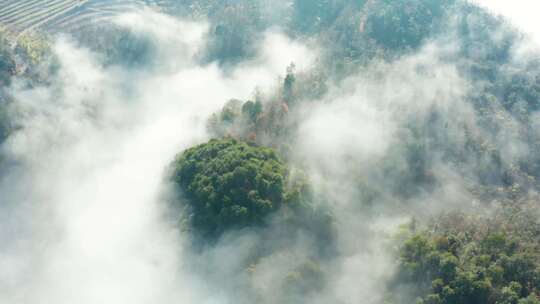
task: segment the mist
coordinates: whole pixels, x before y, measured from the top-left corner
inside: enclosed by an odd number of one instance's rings
[[[112,303],[209,303],[337,303],[341,304],[422,303],[500,303],[525,304],[524,299],[539,299],[535,276],[523,279],[509,265],[524,265],[533,271],[540,269],[537,241],[536,221],[521,214],[536,214],[540,173],[538,39],[531,5],[488,1],[421,0],[416,3],[404,1],[317,1],[317,6],[304,1],[242,2],[185,0],[174,4],[157,4],[113,15],[106,21],[63,31],[45,32],[56,23],[51,21],[33,36],[15,35],[12,60],[5,64],[9,80],[0,83],[0,303]],[[253,169],[257,184],[271,189],[247,195],[259,198],[266,192],[280,192],[279,208],[250,224],[239,223],[208,237],[195,226],[197,203],[207,207],[221,189],[208,181],[226,184],[226,175],[240,174],[241,161],[233,159],[248,149],[260,149],[265,161],[276,153],[275,167],[283,166],[285,174],[274,173],[268,165]],[[218,158],[220,167],[187,187],[177,181],[182,162],[189,152],[208,164]],[[209,152],[215,143],[237,147],[236,153]],[[459,290],[469,282],[475,291],[486,285],[485,298]],[[250,182],[233,180],[233,194],[250,188]],[[210,221],[224,221],[235,217],[219,209]],[[261,175],[282,182],[278,187],[265,186]],[[229,161],[236,169],[220,176]],[[203,183],[204,196],[192,190]],[[204,164],[188,164],[195,173]],[[235,203],[222,199],[223,207]]]
[[[506,18],[513,24],[518,27],[527,34],[531,36],[536,44],[540,43],[540,38],[538,28],[538,22],[534,12],[538,7],[538,4],[532,3],[528,1],[517,1],[511,3],[507,1],[497,0],[478,0],[477,2],[481,5],[487,8],[493,12]]]

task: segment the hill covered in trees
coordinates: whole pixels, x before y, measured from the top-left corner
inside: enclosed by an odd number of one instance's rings
[[[507,20],[465,0],[182,0],[172,1],[50,1],[7,1],[0,11],[0,93],[0,240],[9,245],[0,250],[0,265],[9,265],[0,277],[0,303],[68,302],[76,292],[86,304],[102,294],[106,303],[316,303],[531,304],[540,302],[540,196],[540,50]],[[96,16],[108,22],[86,22]],[[65,286],[76,291],[67,295]]]
[[[286,203],[291,209],[309,199],[301,196],[309,196],[308,190],[303,181],[292,181],[289,172],[273,150],[266,148],[252,146],[232,139],[213,140],[206,144],[192,148],[184,152],[174,163],[173,179],[189,196],[190,207],[192,211],[191,221],[195,228],[211,235],[222,232],[234,227],[240,228],[252,225],[259,225],[263,223],[266,216],[278,210]]]
[[[538,190],[537,126],[533,122],[537,109],[537,55],[517,59],[515,54],[524,37],[505,21],[466,1],[294,1],[284,26],[292,37],[317,41],[326,47],[315,67],[307,71],[297,71],[293,63],[272,93],[256,93],[250,101],[231,100],[208,120],[208,128],[216,136],[230,136],[279,149],[287,162],[303,163],[294,143],[302,140],[302,125],[298,121],[309,107],[316,107],[319,102],[338,102],[327,96],[336,93],[333,87],[359,73],[369,76],[352,78],[374,83],[375,90],[399,90],[391,87],[377,86],[377,82],[387,82],[399,72],[387,70],[384,64],[398,65],[430,44],[438,48],[451,40],[452,46],[437,53],[433,62],[419,60],[415,77],[421,79],[442,64],[452,64],[457,74],[475,88],[449,100],[450,107],[468,107],[472,118],[462,119],[436,100],[445,96],[434,97],[427,108],[416,108],[418,100],[405,98],[404,110],[388,114],[396,120],[400,138],[382,159],[371,165],[361,165],[365,172],[355,172],[354,168],[344,167],[347,186],[355,188],[356,195],[350,198],[368,214],[385,206],[416,205],[418,201],[435,194],[449,182],[448,176],[441,174],[441,166],[464,177],[460,182],[471,200],[482,206],[473,211],[441,216],[420,212],[421,228],[415,228],[413,235],[400,244],[395,254],[399,270],[389,285],[387,301],[399,303],[423,302],[430,303],[536,303],[538,299],[538,265],[536,232],[528,230],[536,226],[534,218],[523,215],[536,209],[537,197],[527,198]],[[264,11],[263,4],[226,4],[218,1],[207,4],[203,13],[210,18],[213,29],[205,58],[228,65],[253,53],[258,38],[256,33],[276,22],[260,12]],[[393,107],[383,92],[376,101],[382,107]],[[318,198],[331,205],[337,203],[332,195],[321,193]],[[437,209],[440,203],[433,198],[429,208]],[[348,163],[354,167],[354,155],[349,155]],[[518,146],[524,148],[517,155],[513,153]],[[460,200],[450,194],[445,200]],[[498,201],[504,201],[504,207],[496,207]],[[503,137],[512,142],[500,142]],[[423,229],[426,220],[431,224]],[[426,94],[422,87],[418,94]]]
[[[400,265],[396,289],[408,287],[410,291],[421,298],[420,303],[538,303],[539,274],[537,205],[534,198],[532,201],[504,202],[489,216],[481,216],[462,213],[445,214],[431,221],[428,227],[416,230],[405,242],[400,249]]]

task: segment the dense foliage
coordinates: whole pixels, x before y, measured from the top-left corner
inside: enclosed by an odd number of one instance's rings
[[[9,118],[6,113],[7,99],[8,101],[7,94],[5,93],[5,89],[11,82],[11,77],[15,74],[16,70],[16,66],[13,54],[10,47],[9,42],[4,32],[0,30],[0,144],[4,141],[8,134],[9,126]]]
[[[0,87],[9,84],[10,77],[15,74],[15,64],[13,56],[10,49],[9,42],[3,34],[4,33],[0,32]]]
[[[271,149],[252,145],[232,139],[213,140],[212,141],[189,149],[178,156],[174,163],[173,181],[186,193],[191,215],[191,223],[195,229],[206,235],[218,235],[229,229],[263,224],[268,215],[278,210],[282,204],[297,202],[300,194],[299,189],[290,189],[289,172],[276,153]]]
[[[12,98],[8,92],[8,89],[15,77],[20,77],[21,80],[25,80],[25,85],[31,87],[48,82],[58,67],[56,60],[52,53],[50,46],[50,42],[47,37],[39,34],[27,34],[19,36],[16,40],[12,37],[8,31],[0,27],[0,145],[8,136],[14,127],[12,122],[8,114],[8,108]]]
[[[498,208],[494,215],[486,216],[467,215],[463,213],[451,213],[436,219],[428,228],[415,232],[403,245],[400,250],[399,284],[412,286],[413,294],[423,298],[420,302],[432,304],[441,303],[498,303],[503,304],[540,303],[539,295],[540,287],[540,223],[538,219],[538,208],[535,202],[523,202],[519,205],[509,202]]]
[[[73,34],[79,43],[84,46],[89,48],[93,51],[103,55],[100,59],[102,60],[102,64],[106,66],[111,65],[120,65],[126,68],[138,68],[151,66],[155,59],[157,53],[156,46],[149,35],[138,33],[134,33],[125,28],[112,24],[106,23],[103,25],[88,26]]]

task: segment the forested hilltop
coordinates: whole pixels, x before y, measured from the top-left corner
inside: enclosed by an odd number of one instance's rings
[[[17,11],[11,9],[0,29],[0,220],[0,240],[10,245],[0,252],[0,270],[6,264],[6,275],[0,274],[0,302],[31,303],[84,299],[81,303],[185,303],[500,304],[540,304],[540,47],[507,20],[467,0],[162,0],[122,14],[118,1],[84,2],[76,12],[85,17],[87,6],[108,12],[102,22],[61,23],[63,28],[54,29],[55,22],[22,33],[12,26]],[[65,283],[81,296],[66,295],[63,290]],[[21,21],[46,15],[22,14]],[[37,9],[30,0],[23,12]],[[69,282],[57,279],[57,275],[76,279]],[[79,18],[68,14],[52,20]]]

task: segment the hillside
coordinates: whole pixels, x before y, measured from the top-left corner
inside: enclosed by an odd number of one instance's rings
[[[510,20],[468,0],[139,0],[0,0],[0,242],[0,303],[33,304],[261,303],[418,304],[540,304],[540,49],[532,28],[517,27]]]
[[[135,9],[140,9],[146,6],[162,9],[166,9],[171,6],[171,1],[150,1],[142,0],[138,1],[126,0],[70,0],[54,1],[18,0],[3,0],[0,10],[0,24],[17,33],[24,33],[30,31],[40,30],[50,32],[74,31],[82,27],[94,24],[99,24],[107,21],[121,13]]]

